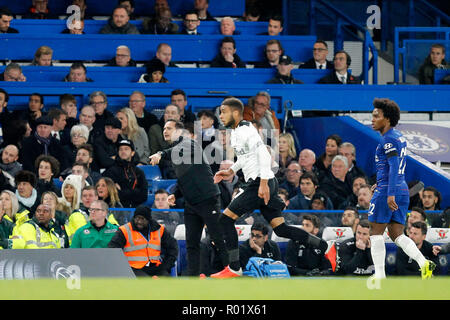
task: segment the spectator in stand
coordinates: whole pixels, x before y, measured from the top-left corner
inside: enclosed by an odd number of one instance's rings
[[[279,58],[279,62],[277,66],[277,73],[274,78],[270,79],[267,83],[274,84],[303,84],[303,81],[294,78],[292,74],[292,70],[294,69],[293,61],[292,61],[291,57],[287,56],[288,55],[284,55]]]
[[[170,7],[168,1],[169,0],[155,0],[154,3],[154,14],[156,15],[160,12],[165,8],[169,8]]]
[[[22,170],[22,164],[18,162],[19,156],[19,150],[17,146],[13,145],[7,145],[6,147],[1,150],[0,169],[3,173],[7,173],[13,177],[20,171]]]
[[[300,185],[300,193],[293,197],[289,199],[289,203],[288,210],[307,210],[311,208],[311,204],[313,196],[315,195],[318,187],[318,179],[313,173],[309,172],[304,172],[300,177],[299,183]],[[333,210],[333,205],[331,201],[327,198],[327,202],[325,204],[325,210]]]
[[[148,162],[148,158],[150,155],[149,143],[147,134],[144,129],[139,126],[133,111],[129,108],[122,108],[116,113],[116,117],[118,118],[122,125],[121,131],[122,130],[121,134],[124,138],[132,141],[134,145],[135,150],[137,157],[138,163],[146,165]]]
[[[199,132],[199,135],[201,135],[202,147],[202,149],[204,149],[215,140],[215,134],[216,130],[214,126],[215,121],[215,117],[214,113],[210,110],[202,110],[197,113],[197,118],[199,119],[201,127],[201,132]],[[211,161],[210,164],[211,166]]]
[[[55,232],[58,234],[59,238],[64,240],[64,247],[68,247],[69,243],[67,235],[65,231],[65,225],[67,221],[67,214],[61,211],[56,210],[58,203],[58,195],[51,191],[47,191],[42,194],[41,198],[41,204],[47,205],[50,209]]]
[[[325,252],[322,252],[320,249],[314,248],[306,244],[301,244],[297,241],[289,240],[286,251],[286,258],[285,258],[290,274],[294,276],[304,275],[309,276],[319,276],[330,275],[332,271],[330,261],[325,256]],[[318,237],[321,222],[317,216],[311,215],[304,215],[302,222],[302,226],[304,230]]]
[[[115,57],[108,61],[109,62],[105,65],[108,66],[131,67],[135,67],[136,65],[136,61],[134,61],[131,57],[131,51],[128,46],[122,45],[121,45],[116,48],[116,52]]]
[[[218,183],[218,186],[221,192],[220,196],[221,208],[221,209],[225,209],[231,201],[233,193],[233,191],[239,184],[239,180],[238,176],[234,174],[234,175],[231,176],[224,179]],[[223,160],[220,164],[219,170],[226,170],[231,167],[234,163],[232,160]]]
[[[82,19],[78,21],[76,19],[72,20],[72,22],[70,26],[62,31],[61,33],[64,34],[76,34],[78,35],[85,34],[84,30],[85,24],[84,18],[80,18]]]
[[[58,203],[57,210],[65,212],[68,216],[72,214],[75,210],[79,209],[81,200],[81,195],[82,187],[81,189],[82,178],[81,176],[70,174],[72,175],[67,176],[62,185],[61,190],[61,198],[58,199]]]
[[[358,193],[358,199],[357,208],[360,210],[368,210],[370,206],[370,201],[372,197],[371,185],[363,185],[359,188]]]
[[[223,17],[220,23],[220,33],[225,36],[239,35],[241,33],[240,32],[236,30],[234,19],[230,17]]]
[[[180,119],[179,120],[183,122],[184,125],[191,123],[193,124],[197,119],[197,118],[194,113],[189,110],[186,108],[188,104],[187,97],[186,93],[182,90],[180,89],[176,89],[171,92],[171,103],[179,108],[180,115]]]
[[[80,13],[80,17],[82,20],[86,19],[90,19],[93,17],[88,16],[86,13],[87,6],[86,1],[88,0],[73,0],[72,3],[72,5],[75,5],[79,7]]]
[[[58,177],[59,173],[59,164],[58,160],[51,156],[42,155],[37,158],[35,162],[35,166],[37,173],[38,178],[36,187],[37,195],[38,199],[41,199],[42,195],[47,191],[51,191],[60,196],[61,195],[61,191],[57,189],[52,179]]]
[[[276,175],[278,179],[282,178],[284,176],[284,172],[290,162],[297,161],[297,154],[294,139],[291,133],[281,133],[279,137],[279,151],[278,149],[279,157],[278,161],[279,169]]]
[[[199,20],[197,12],[193,11],[187,11],[189,12],[185,13],[183,23],[184,27],[180,34],[191,35],[199,35],[202,34],[198,32],[198,28],[201,22]]]
[[[325,84],[361,84],[362,82],[360,78],[356,76],[352,75],[348,73],[348,69],[351,64],[351,58],[349,54],[343,50],[339,50],[341,51],[336,52],[334,56],[334,72],[320,79],[318,83]]]
[[[158,189],[155,193],[155,199],[153,204],[153,208],[161,210],[166,210],[164,211],[158,211],[152,210],[152,218],[158,222],[159,224],[164,225],[168,232],[173,236],[175,232],[176,226],[183,222],[179,213],[174,211],[170,211],[170,206],[168,201],[169,193],[166,189]]]
[[[144,19],[142,33],[145,34],[177,34],[179,31],[179,26],[172,21],[172,13],[169,7],[164,7],[156,13],[153,17]]]
[[[276,261],[281,260],[281,253],[277,243],[269,239],[267,226],[262,223],[257,222],[252,225],[249,239],[239,246],[239,258],[241,266],[245,267],[251,257],[271,258]]]
[[[70,134],[70,143],[62,147],[65,153],[66,162],[64,162],[68,165],[61,169],[63,171],[70,165],[74,163],[78,149],[82,145],[87,144],[89,137],[89,132],[86,126],[79,124],[81,125],[76,125],[72,127]]]
[[[172,50],[171,46],[166,43],[160,43],[157,48],[155,56],[153,59],[156,58],[163,62],[166,67],[177,67],[175,63],[171,61],[172,57]]]
[[[300,178],[302,174],[300,167],[300,166],[297,162],[293,161],[288,165],[286,170],[285,171],[285,180],[284,182],[280,184],[280,188],[282,188],[288,191],[289,195],[289,199],[293,198],[294,197],[301,192],[300,187]]]
[[[197,13],[200,20],[215,21],[214,17],[210,14],[208,10],[209,6],[209,0],[194,0],[194,7]]]
[[[314,152],[310,149],[304,148],[299,154],[299,156],[298,161],[301,167],[301,169],[303,173],[307,172],[311,172],[315,174],[318,178],[318,170],[316,166],[315,167],[316,160],[316,156]]]
[[[358,203],[358,193],[361,186],[369,184],[368,180],[366,176],[357,176],[353,178],[352,185],[352,194],[349,195],[346,200],[341,206],[341,209],[346,208],[344,207],[351,206],[356,207]]]
[[[354,145],[352,143],[348,142],[344,142],[339,146],[338,150],[338,154],[345,156],[347,158],[349,166],[349,170],[346,177],[349,181],[351,183],[355,177],[360,176],[366,176],[364,170],[356,165],[356,149]]]
[[[46,46],[41,46],[36,51],[32,62],[31,65],[38,66],[52,66],[53,64],[52,58],[53,52],[53,51],[50,47]]]
[[[280,130],[280,125],[274,111],[270,109],[271,98],[268,92],[264,91],[260,91],[255,95],[252,105],[246,106],[245,105],[244,110],[243,119],[248,121],[257,120],[261,123],[263,129],[267,130],[268,134],[270,133],[269,137],[274,137],[273,132],[275,130]]]
[[[338,255],[340,259],[338,266],[338,273],[344,275],[369,275],[373,273],[374,267],[371,255],[371,245],[369,235],[369,224],[367,220],[361,220],[358,224],[356,230],[355,237],[345,240],[339,244]]]
[[[119,147],[117,156],[116,157],[114,165],[108,168],[103,174],[103,176],[111,178],[116,184],[117,188],[119,191],[119,197],[123,206],[126,208],[134,208],[142,204],[147,200],[148,188],[148,184],[144,172],[136,166],[136,163],[133,159],[135,152],[134,143],[130,140],[124,139],[118,142]]]
[[[242,18],[242,21],[253,22],[260,21],[261,11],[258,5],[257,4],[253,4],[249,5],[246,4],[246,8]]]
[[[3,33],[20,33],[17,29],[9,27],[11,22],[14,18],[12,13],[8,8],[4,7],[5,8],[0,8],[0,34]]]
[[[98,194],[99,199],[105,201],[108,205],[109,207],[114,208],[123,208],[123,206],[120,202],[120,200],[117,187],[116,187],[115,183],[111,178],[105,177],[101,177],[97,182],[95,186]]]
[[[59,99],[59,104],[61,108],[61,109],[67,113],[65,130],[67,135],[70,131],[73,126],[79,123],[79,121],[77,115],[78,114],[77,103],[76,98],[71,94],[62,94]]]
[[[95,121],[93,124],[93,128],[98,131],[103,129],[105,125],[106,119],[114,117],[114,114],[107,109],[108,105],[107,97],[105,93],[101,91],[95,91],[90,94],[89,99],[89,104],[94,107],[95,111]]]
[[[427,217],[425,211],[421,208],[417,207],[413,207],[407,216],[407,218],[405,232],[406,235],[409,235],[409,230],[411,227],[413,223],[420,221],[426,223],[427,223]]]
[[[269,18],[267,32],[261,33],[261,35],[277,36],[281,35],[281,34],[283,30],[283,17],[279,15],[273,15],[273,16]]]
[[[343,227],[351,227],[353,231],[354,235],[356,233],[356,229],[358,225],[360,220],[359,213],[356,207],[346,207],[344,210],[343,215],[342,213],[341,223]]]
[[[118,6],[113,10],[113,14],[108,20],[107,24],[100,30],[100,34],[139,34],[137,27],[129,22],[130,18],[126,6]]]
[[[44,96],[39,93],[32,93],[29,98],[28,107],[27,111],[21,110],[14,110],[11,115],[11,119],[17,119],[26,120],[34,131],[36,128],[36,119],[46,115],[46,112],[43,111],[44,107]]]
[[[32,171],[22,170],[17,173],[15,177],[15,184],[17,189],[15,194],[19,202],[19,208],[17,212],[22,212],[27,209],[30,219],[34,214],[35,210],[39,204],[40,200],[37,196],[37,190],[35,189],[37,182],[36,176]]]
[[[25,82],[26,78],[24,74],[22,73],[22,69],[20,65],[16,63],[11,63],[6,66],[6,67],[4,71],[0,76],[0,81],[19,82]]]
[[[440,267],[439,259],[433,252],[433,245],[429,242],[425,240],[427,232],[427,227],[426,223],[421,221],[416,222],[412,223],[409,229],[409,238],[412,239],[417,247],[426,259],[433,261],[437,265],[433,272],[434,275],[439,274],[439,265]],[[399,275],[406,275],[410,276],[415,275],[421,275],[420,267],[417,262],[409,257],[401,248],[397,248],[396,259],[395,258],[396,274]]]
[[[33,135],[23,140],[23,144],[19,158],[25,170],[33,171],[35,170],[34,165],[38,156],[42,154],[54,156],[60,163],[62,170],[68,166],[67,160],[65,158],[63,149],[59,141],[50,135],[51,131],[52,122],[49,117],[44,116],[36,119],[36,130]]]
[[[88,176],[86,179],[89,185],[95,185],[101,176],[97,169],[98,167],[94,162],[94,156],[93,154],[94,150],[91,144],[83,144],[78,147],[75,160],[75,163],[80,163],[86,165],[88,169]]]
[[[211,62],[210,67],[229,68],[245,68],[246,66],[244,62],[241,59],[236,53],[236,45],[235,40],[231,37],[227,36],[222,39],[220,47],[220,52],[216,56]]]
[[[333,159],[338,153],[338,149],[342,142],[341,136],[334,134],[327,137],[326,139],[325,152],[320,156],[316,162],[316,164],[318,171],[318,177],[320,182],[326,177],[330,170],[331,163]]]
[[[147,134],[151,126],[158,123],[158,119],[154,114],[149,112],[145,109],[146,107],[146,100],[145,96],[142,92],[138,91],[134,91],[129,98],[129,106],[133,111],[136,117],[138,125],[144,129]]]
[[[48,115],[52,120],[53,125],[52,126],[51,131],[51,135],[57,139],[63,145],[67,145],[70,141],[70,136],[65,129],[67,122],[67,114],[64,110],[57,108],[53,108],[49,110]]]
[[[422,65],[420,66],[419,71],[419,84],[434,84],[434,74],[436,69],[446,69],[448,66],[445,60],[445,46],[441,44],[433,44],[430,49],[430,53],[429,54]]]
[[[146,63],[146,73],[141,75],[138,81],[140,83],[169,83],[168,79],[164,77],[164,74],[166,70],[166,68],[165,64],[158,59],[156,58],[155,58]]]
[[[424,188],[422,195],[422,206],[424,210],[440,210],[441,194],[435,187],[429,186]]]
[[[14,192],[9,190],[3,190],[0,194],[0,215],[2,215],[2,226],[8,221],[12,224],[12,229],[13,233],[24,223],[29,220],[32,215],[29,210],[28,210],[20,204],[18,198]]]
[[[351,195],[352,191],[351,187],[345,178],[348,171],[348,164],[347,159],[343,156],[338,155],[333,158],[331,166],[331,172],[324,178],[320,184],[321,189],[328,195],[333,203],[334,208],[337,209],[346,201],[347,197]]]
[[[328,54],[328,46],[326,42],[322,40],[317,40],[313,46],[313,58],[309,59],[304,63],[299,66],[300,69],[334,69],[334,65],[333,62],[327,60],[326,58]]]
[[[93,125],[96,120],[95,109],[94,107],[90,105],[86,105],[81,109],[79,119],[80,121],[79,125],[83,125],[87,127],[89,132],[88,143],[93,144],[93,143],[97,137],[101,134],[101,131],[94,128]]]
[[[254,67],[257,68],[274,68],[278,66],[280,57],[283,55],[284,51],[280,41],[275,39],[272,39],[267,41],[264,52],[264,61],[255,63]]]
[[[106,120],[104,130],[100,136],[95,140],[94,147],[94,151],[95,161],[100,169],[107,169],[114,165],[118,151],[119,143],[123,138],[120,134],[122,126],[121,121],[114,117]]]
[[[83,63],[81,62],[75,62],[71,65],[70,69],[69,74],[65,76],[66,77],[62,80],[65,82],[93,82],[93,80],[87,77],[87,70]]]
[[[29,9],[27,13],[22,17],[25,19],[58,19],[57,15],[51,13],[49,8],[48,7],[48,0],[32,0],[32,5]]]
[[[134,0],[118,0],[118,5],[121,6],[125,7],[127,9],[130,20],[135,20],[136,18],[134,14],[135,7]]]

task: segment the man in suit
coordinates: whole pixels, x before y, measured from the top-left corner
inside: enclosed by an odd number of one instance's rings
[[[310,59],[303,64],[299,66],[299,68],[304,69],[333,69],[334,67],[333,63],[330,61],[326,60],[326,58],[328,54],[328,46],[326,42],[322,40],[317,40],[313,46],[313,58]]]
[[[362,82],[360,78],[352,75],[348,73],[348,69],[351,64],[351,57],[346,51],[342,50],[335,53],[334,58],[334,71],[328,75],[320,79],[318,83],[325,84],[361,84]]]
[[[180,32],[181,34],[196,35],[200,35],[199,31],[198,33],[198,28],[200,24],[200,20],[199,20],[197,12],[193,11],[190,11],[185,14],[183,23],[184,27],[182,31]]]

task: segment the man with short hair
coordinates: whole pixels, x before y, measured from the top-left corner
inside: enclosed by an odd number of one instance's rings
[[[142,31],[143,34],[158,34],[162,35],[173,34],[177,34],[179,27],[177,24],[172,21],[172,12],[168,6],[162,8],[157,12],[155,12],[155,15],[149,18],[145,18],[143,22]]]
[[[300,187],[300,193],[289,199],[289,203],[288,210],[307,210],[311,208],[311,204],[312,198],[316,192],[319,183],[317,177],[311,172],[304,172],[300,177],[299,183]],[[333,210],[333,204],[327,198],[326,209],[329,210]]]
[[[286,251],[286,256],[285,260],[291,275],[294,276],[304,275],[309,276],[320,276],[329,275],[331,272],[331,265],[329,261],[325,256],[325,252],[293,240],[289,240]],[[314,215],[303,215],[302,226],[304,230],[316,236],[318,235],[321,223],[319,218]]]
[[[114,117],[106,120],[104,130],[100,136],[95,140],[94,147],[94,152],[95,160],[97,164],[99,169],[107,169],[114,165],[116,157],[118,150],[118,143],[123,139],[121,135],[121,121]]]
[[[293,161],[287,167],[285,171],[285,180],[284,182],[280,184],[280,188],[282,188],[288,191],[289,195],[289,199],[291,199],[301,193],[300,184],[300,177],[302,176],[302,172],[301,171],[300,166],[297,162]]]
[[[10,24],[13,19],[13,15],[11,11],[7,8],[1,8],[0,11],[0,33],[20,33],[17,29],[10,27]]]
[[[105,125],[105,121],[109,118],[114,117],[114,114],[107,109],[108,105],[107,97],[105,93],[101,91],[95,91],[90,94],[89,99],[89,104],[94,107],[95,111],[95,121],[93,124],[94,130],[102,130]]]
[[[279,62],[277,66],[277,73],[274,78],[270,79],[267,83],[272,84],[303,84],[303,81],[294,78],[292,74],[292,70],[294,69],[293,61],[292,61],[291,57],[287,56],[288,55],[284,55],[279,58]]]
[[[363,185],[359,188],[358,195],[358,199],[357,208],[360,210],[369,210],[370,205],[370,201],[372,197],[371,185]]]
[[[220,32],[221,34],[227,36],[238,35],[241,33],[240,32],[236,30],[235,22],[234,22],[233,18],[229,17],[223,17],[220,23]]]
[[[107,66],[131,67],[135,67],[136,65],[136,61],[134,61],[131,57],[131,51],[128,46],[122,45],[121,45],[116,48],[116,52],[115,57],[108,61],[106,65]]]
[[[339,50],[341,51],[336,52],[334,56],[334,71],[320,79],[317,83],[324,84],[361,84],[362,80],[358,77],[348,73],[348,70],[351,64],[351,58],[349,54],[343,50]]]
[[[252,257],[269,258],[277,261],[281,260],[281,254],[280,249],[278,245],[275,241],[269,239],[268,231],[268,227],[262,223],[256,222],[252,225],[249,239],[243,243],[239,247],[239,252],[240,264],[245,268],[250,258]]]
[[[136,26],[129,22],[130,18],[126,7],[122,6],[118,6],[113,10],[113,14],[108,20],[107,24],[100,30],[100,34],[140,34]]]
[[[24,74],[22,73],[22,69],[20,65],[16,63],[11,63],[6,66],[6,67],[4,71],[0,76],[0,81],[19,82],[25,82],[26,78]]]
[[[194,7],[197,12],[199,20],[215,21],[214,17],[210,14],[208,10],[209,6],[209,0],[194,0]]]
[[[182,90],[180,89],[176,89],[171,92],[171,103],[179,108],[180,115],[180,119],[185,125],[188,123],[193,123],[195,122],[197,118],[194,113],[193,113],[189,110],[186,108],[188,104],[187,97],[186,93]]]
[[[440,210],[441,195],[439,191],[435,188],[431,186],[427,186],[429,187],[425,187],[422,193],[422,201],[423,209],[426,210]]]
[[[8,145],[2,150],[1,151],[1,156],[0,167],[1,171],[6,172],[12,176],[13,177],[20,171],[22,170],[22,164],[18,162],[19,156],[19,150],[17,146],[10,144],[12,145]]]
[[[277,67],[280,58],[283,54],[283,49],[280,41],[275,39],[271,39],[267,41],[264,52],[264,61],[255,63],[254,67],[257,68],[272,68]]]
[[[348,161],[349,167],[346,178],[351,183],[352,183],[355,177],[360,176],[367,176],[366,175],[363,169],[362,169],[356,165],[356,149],[354,145],[352,143],[348,142],[343,142],[338,148],[338,154],[342,155],[346,157]]]
[[[158,123],[158,119],[154,114],[149,112],[145,110],[146,104],[146,99],[144,94],[140,91],[135,90],[137,91],[133,91],[129,98],[129,106],[133,111],[136,117],[139,126],[143,128],[147,134],[151,126]]]
[[[67,113],[65,130],[67,135],[70,136],[70,131],[73,126],[79,124],[79,121],[77,115],[78,113],[76,97],[71,94],[62,94],[59,98],[59,104],[62,110],[63,110]]]
[[[420,66],[418,74],[419,76],[419,84],[434,84],[434,74],[436,69],[447,69],[447,63],[445,59],[445,46],[441,44],[437,43],[431,46],[429,54],[422,65]]]
[[[173,236],[176,228],[178,224],[182,223],[182,219],[177,211],[171,211],[168,199],[170,195],[166,189],[158,189],[155,193],[155,197],[153,205],[153,209],[154,208],[162,210],[168,209],[165,211],[158,211],[152,210],[152,218],[158,222],[166,227],[168,232]]]
[[[79,228],[75,233],[70,248],[107,248],[110,241],[117,231],[119,227],[111,223],[107,219],[109,209],[108,205],[102,200],[94,200],[89,207],[89,222],[84,226]]]
[[[200,21],[197,12],[193,11],[188,11],[184,16],[184,18],[183,23],[184,27],[180,34],[195,35],[199,35],[202,34],[198,32],[198,28],[201,22]]]
[[[52,126],[51,131],[51,135],[57,139],[63,145],[69,144],[70,140],[70,135],[66,135],[64,134],[68,131],[64,131],[65,128],[67,123],[67,114],[64,110],[57,108],[53,108],[49,110],[48,115],[52,120],[53,125]]]
[[[283,30],[283,17],[280,15],[274,15],[269,18],[267,31],[260,34],[262,35],[277,36],[281,35],[281,33]]]
[[[211,62],[209,67],[224,68],[245,68],[246,66],[244,62],[241,59],[236,53],[236,44],[234,39],[229,36],[225,36],[221,41],[219,52]]]
[[[93,82],[93,80],[87,77],[87,70],[85,66],[82,62],[75,62],[71,65],[70,69],[69,74],[67,74],[63,80],[65,82]]]
[[[314,43],[313,48],[313,58],[312,58],[308,60],[304,63],[299,66],[300,69],[332,69],[335,67],[334,66],[332,62],[327,60],[326,58],[328,54],[328,46],[326,42],[322,40],[318,40]]]
[[[346,157],[338,155],[333,158],[331,166],[331,171],[324,178],[320,186],[322,191],[326,193],[330,198],[333,203],[333,207],[337,209],[346,201],[347,197],[352,194],[352,189],[348,182],[346,179],[346,175],[348,171],[348,161]]]
[[[344,210],[343,215],[342,213],[341,223],[343,227],[351,227],[354,234],[356,233],[356,229],[358,224],[360,220],[359,215],[357,208],[353,207],[346,207]]]
[[[142,204],[147,200],[148,192],[148,183],[144,173],[140,168],[136,166],[136,161],[134,160],[135,150],[133,142],[131,140],[123,139],[118,142],[118,153],[115,160],[115,163],[106,170],[103,174],[103,176],[111,178],[116,184],[118,191],[120,200],[124,208],[134,208]]]
[[[170,45],[166,43],[160,43],[157,48],[155,56],[153,59],[156,58],[163,62],[166,67],[177,67],[175,63],[172,60],[172,49]]]
[[[425,240],[427,232],[427,226],[425,222],[421,221],[417,221],[413,223],[412,222],[409,232],[408,236],[414,243],[425,258],[431,260],[436,264],[436,268],[433,270],[433,274],[439,274],[439,257],[433,254],[433,244]],[[420,275],[421,273],[419,266],[416,261],[410,258],[401,248],[397,248],[395,263],[397,275],[405,275],[409,276],[416,275]]]

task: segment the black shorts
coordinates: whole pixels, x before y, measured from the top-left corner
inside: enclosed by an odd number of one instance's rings
[[[281,212],[284,208],[285,204],[278,194],[278,182],[276,178],[269,179],[268,184],[270,192],[270,199],[267,205],[265,205],[264,200],[258,196],[258,192],[260,181],[260,177],[255,180],[249,180],[248,182],[229,204],[228,209],[238,216],[253,212],[255,210],[259,209],[264,218],[269,222],[273,219],[282,216]]]

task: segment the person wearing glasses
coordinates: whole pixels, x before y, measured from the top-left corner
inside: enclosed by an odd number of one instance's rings
[[[107,219],[109,208],[105,202],[101,200],[94,200],[89,209],[89,222],[84,226],[79,228],[75,233],[70,248],[107,248],[109,243],[119,228],[117,225],[110,223]]]
[[[241,266],[245,267],[251,257],[270,258],[276,261],[281,259],[281,254],[278,245],[275,241],[269,239],[268,228],[264,223],[257,222],[252,225],[251,229],[250,238],[239,246],[239,257]]]
[[[318,40],[314,43],[313,48],[313,58],[312,58],[308,60],[303,64],[298,67],[301,69],[333,69],[334,67],[333,62],[327,60],[326,58],[328,54],[328,46],[326,42],[322,40]]]
[[[180,34],[191,35],[199,35],[202,34],[198,32],[198,28],[200,24],[200,19],[199,21],[198,14],[194,11],[190,11],[185,14],[183,23],[184,27]]]
[[[255,68],[276,68],[279,62],[280,56],[284,55],[284,51],[280,41],[275,39],[271,39],[266,42],[266,45],[264,51],[264,60],[260,62],[256,62],[254,65]]]
[[[105,125],[106,119],[114,117],[114,114],[107,109],[108,105],[107,97],[105,93],[101,91],[95,91],[90,94],[89,100],[89,104],[94,107],[95,113],[95,121],[93,124],[93,128],[96,130],[103,130]]]

